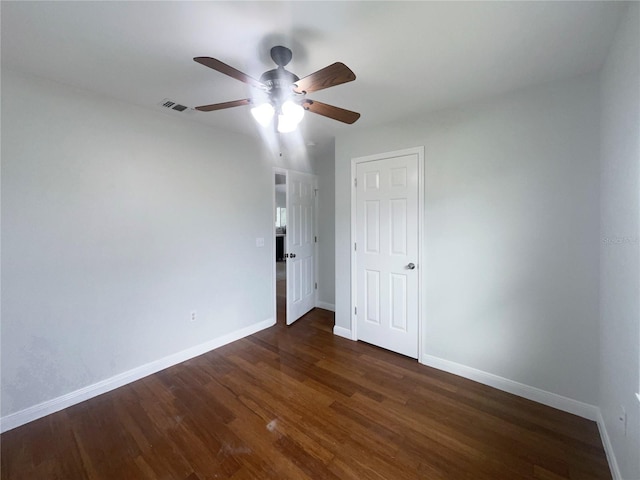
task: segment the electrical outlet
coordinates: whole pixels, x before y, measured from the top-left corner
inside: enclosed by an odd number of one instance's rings
[[[196,321],[197,316],[196,311],[191,311],[190,318],[192,322]]]
[[[624,437],[627,433],[627,415],[624,406],[620,406],[620,412],[618,418]]]

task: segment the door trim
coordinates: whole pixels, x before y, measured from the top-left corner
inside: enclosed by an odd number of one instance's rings
[[[355,312],[357,295],[357,268],[356,253],[354,248],[357,224],[356,198],[357,190],[355,184],[357,164],[361,163],[414,154],[418,156],[418,274],[418,362],[423,363],[423,351],[425,330],[424,299],[423,288],[425,284],[425,275],[426,269],[424,251],[424,200],[425,196],[424,173],[424,146],[410,148],[360,157],[351,158],[351,211],[350,256],[351,296],[350,300],[351,340],[358,340],[357,327],[357,320]]]

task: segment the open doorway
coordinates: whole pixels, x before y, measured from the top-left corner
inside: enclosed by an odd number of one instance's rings
[[[280,325],[286,325],[287,286],[287,273],[285,253],[286,249],[286,226],[287,222],[286,201],[286,174],[275,172],[275,210],[274,214],[275,222],[275,234],[276,294],[276,305],[277,323]]]

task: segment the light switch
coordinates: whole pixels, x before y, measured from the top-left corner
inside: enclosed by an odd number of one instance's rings
[[[257,237],[256,240],[256,247],[264,247],[265,242],[263,237]]]

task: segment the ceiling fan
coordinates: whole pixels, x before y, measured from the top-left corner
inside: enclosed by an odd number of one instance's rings
[[[214,104],[198,106],[196,110],[206,112],[247,105],[254,105],[251,111],[257,122],[266,127],[270,125],[277,113],[277,130],[282,133],[293,131],[302,119],[305,110],[352,125],[360,117],[359,113],[351,111],[306,98],[306,94],[355,80],[355,75],[344,63],[336,62],[301,79],[284,68],[291,61],[292,53],[288,47],[276,46],[270,50],[271,57],[278,67],[268,71],[257,80],[215,58],[207,57],[195,57],[194,61],[247,84],[257,89],[256,97]]]

